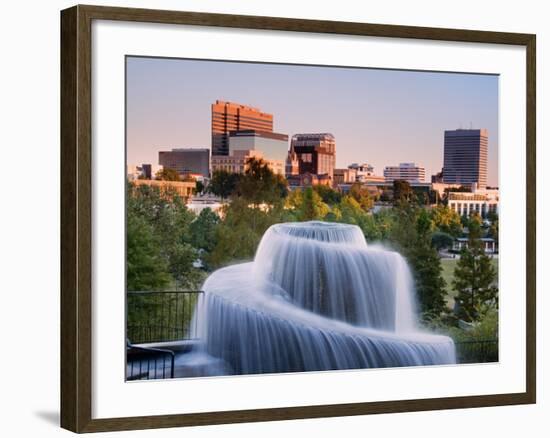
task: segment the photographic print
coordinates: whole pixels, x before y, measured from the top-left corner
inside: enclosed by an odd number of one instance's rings
[[[499,362],[498,257],[499,250],[498,75],[462,73],[126,56],[126,377],[127,381],[421,366],[458,366],[469,363]]]

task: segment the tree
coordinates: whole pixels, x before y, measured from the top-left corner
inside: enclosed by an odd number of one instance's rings
[[[225,207],[224,220],[215,228],[215,247],[207,259],[208,263],[214,267],[219,267],[237,261],[247,261],[253,258],[261,238],[269,226],[289,220],[288,214],[281,204],[277,204],[269,209],[263,209],[251,207],[248,201],[241,197],[236,197],[230,204]]]
[[[180,181],[181,179],[179,174],[176,170],[169,168],[165,167],[157,172],[155,176],[157,180],[170,181]]]
[[[291,190],[288,195],[285,199],[285,207],[286,209],[298,211],[301,206],[303,201],[303,192],[302,190],[297,188],[298,189]]]
[[[321,184],[317,184],[313,188],[320,196],[323,202],[330,206],[338,204],[342,200],[342,195],[339,191],[335,190],[328,186]]]
[[[394,205],[398,205],[399,203],[412,201],[415,196],[413,191],[409,183],[405,180],[393,180],[393,197]]]
[[[204,208],[193,222],[189,225],[190,242],[195,248],[204,250],[209,252],[212,251],[215,246],[216,241],[215,236],[215,230],[220,221],[220,217],[209,208]]]
[[[325,216],[323,220],[329,222],[341,222],[342,220],[342,213],[338,206],[332,206],[330,210]]]
[[[368,211],[374,206],[374,201],[369,192],[367,188],[360,183],[356,182],[350,188],[349,195],[353,197],[359,204],[363,210]]]
[[[426,209],[421,208],[417,217],[416,223],[417,239],[416,244],[409,252],[417,287],[420,305],[424,318],[438,317],[444,310],[446,305],[445,300],[445,282],[442,276],[442,269],[440,259],[436,250],[432,245],[432,237],[433,223]]]
[[[195,193],[198,194],[202,193],[204,191],[205,187],[203,182],[201,181],[196,181]]]
[[[427,320],[439,316],[445,309],[445,282],[442,276],[441,263],[437,252],[431,243],[431,237],[434,226],[429,214],[424,208],[420,208],[415,204],[402,200],[395,209],[395,225],[392,229],[392,239],[401,250],[409,263],[412,270],[421,311],[423,319]]]
[[[302,198],[302,202],[298,211],[298,220],[302,221],[319,220],[324,218],[330,210],[328,206],[324,203],[318,193],[311,188],[307,187],[303,193]]]
[[[229,172],[224,170],[216,170],[213,174],[210,182],[207,189],[209,192],[223,199],[225,199],[232,195],[236,188],[238,182],[240,178],[240,174],[234,173]]]
[[[371,240],[390,240],[391,231],[394,227],[395,217],[391,209],[385,208],[376,213],[373,214],[376,230],[376,234]],[[366,236],[368,240],[368,236],[366,235]]]
[[[160,254],[160,246],[158,240],[155,236],[152,226],[142,217],[136,214],[132,211],[128,212],[126,229],[127,235],[127,240],[126,244],[127,252],[126,258],[127,262],[127,289],[130,291],[142,291],[161,290],[168,286],[170,279],[167,262]]]
[[[488,232],[488,237],[490,237],[494,239],[496,244],[498,245],[499,237],[499,218],[497,213],[495,212],[490,212],[487,214],[487,218],[490,222],[490,224]]]
[[[391,229],[389,239],[400,248],[405,255],[416,245],[417,235],[416,222],[419,208],[415,204],[410,204],[405,200],[400,200],[395,205],[392,212],[394,217],[393,225]]]
[[[452,247],[454,241],[453,236],[447,233],[439,231],[437,231],[432,234],[431,242],[432,240],[432,245],[436,250],[440,251],[444,249],[448,249]]]
[[[341,222],[346,223],[357,225],[361,227],[363,219],[367,214],[362,208],[360,204],[354,197],[349,194],[344,196],[338,207],[341,213]]]
[[[191,223],[189,228],[190,238],[190,242],[193,246],[193,247],[198,249],[200,258],[203,264],[203,267],[208,270],[209,266],[209,258],[217,243],[217,229],[220,223],[220,217],[209,208],[205,208],[200,213],[198,217]]]
[[[171,283],[176,287],[186,287],[195,288],[202,278],[202,272],[193,266],[198,257],[198,252],[189,242],[189,226],[196,216],[188,210],[183,200],[174,190],[168,189],[161,193],[158,188],[144,185],[136,186],[129,184],[127,199],[128,241],[139,242],[139,238],[131,235],[136,229],[132,221],[142,225],[137,229],[144,234],[142,248],[135,248],[135,260],[136,270],[147,271],[150,260],[154,260],[162,265],[163,269],[168,273]],[[164,284],[158,284],[154,289],[162,287]],[[128,270],[132,269],[129,261]],[[141,262],[137,259],[141,257]]]
[[[448,234],[454,237],[459,237],[462,233],[462,226],[461,219],[457,212],[446,206],[441,204],[440,204],[431,209],[431,218],[435,226],[440,232]]]
[[[262,159],[257,159],[253,157],[246,161],[247,166],[245,171],[238,182],[234,194],[241,196],[256,206],[263,204],[267,204],[272,205],[280,202],[287,194],[287,189],[286,180],[280,175],[276,175],[269,167],[268,163]]]
[[[188,243],[180,239],[175,238],[172,242],[163,242],[163,252],[168,261],[169,270],[172,275],[176,289],[180,288],[189,289],[195,289],[203,278],[203,274],[193,265],[199,258],[198,251]]]
[[[461,251],[460,258],[454,272],[453,288],[457,291],[458,295],[455,299],[457,306],[458,317],[467,321],[474,321],[478,318],[481,306],[489,304],[498,305],[498,289],[494,284],[497,274],[490,257],[485,254],[483,244],[481,240],[481,221],[478,215],[474,215],[469,219],[468,226],[469,234],[468,245]]]

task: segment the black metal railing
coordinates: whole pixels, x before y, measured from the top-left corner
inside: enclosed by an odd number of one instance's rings
[[[475,363],[498,362],[499,358],[498,341],[497,339],[491,339],[489,340],[476,340],[455,342],[458,363]]]
[[[129,344],[127,347],[126,380],[142,380],[157,379],[174,378],[174,373],[175,353],[171,350],[156,348],[149,348],[141,347]]]
[[[185,340],[192,339],[197,323],[196,317],[194,320],[195,308],[203,291],[183,291],[149,292],[127,292],[127,337],[132,344]]]

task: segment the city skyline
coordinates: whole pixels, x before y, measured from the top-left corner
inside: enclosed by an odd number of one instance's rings
[[[488,158],[488,185],[498,186],[498,77],[486,75],[306,66],[130,57],[127,61],[127,163],[158,163],[158,152],[175,148],[211,148],[211,105],[217,100],[225,100],[251,106],[273,115],[273,129],[290,137],[298,133],[315,132],[331,132],[336,138],[336,167],[341,168],[355,162],[373,164],[376,175],[382,175],[384,168],[402,162],[415,162],[426,169],[426,181],[443,167],[444,131],[461,127],[487,129],[489,133]]]

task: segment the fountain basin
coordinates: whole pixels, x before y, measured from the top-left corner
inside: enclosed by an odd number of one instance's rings
[[[448,337],[419,332],[399,333],[365,328],[322,316],[296,306],[284,297],[266,292],[272,290],[273,285],[251,282],[252,262],[221,269],[210,276],[204,286],[206,292],[197,309],[199,321],[205,321],[199,328],[198,336],[204,340],[205,351],[210,355],[221,359],[230,366],[234,374],[248,374],[332,370],[449,364],[456,363],[454,342]]]

